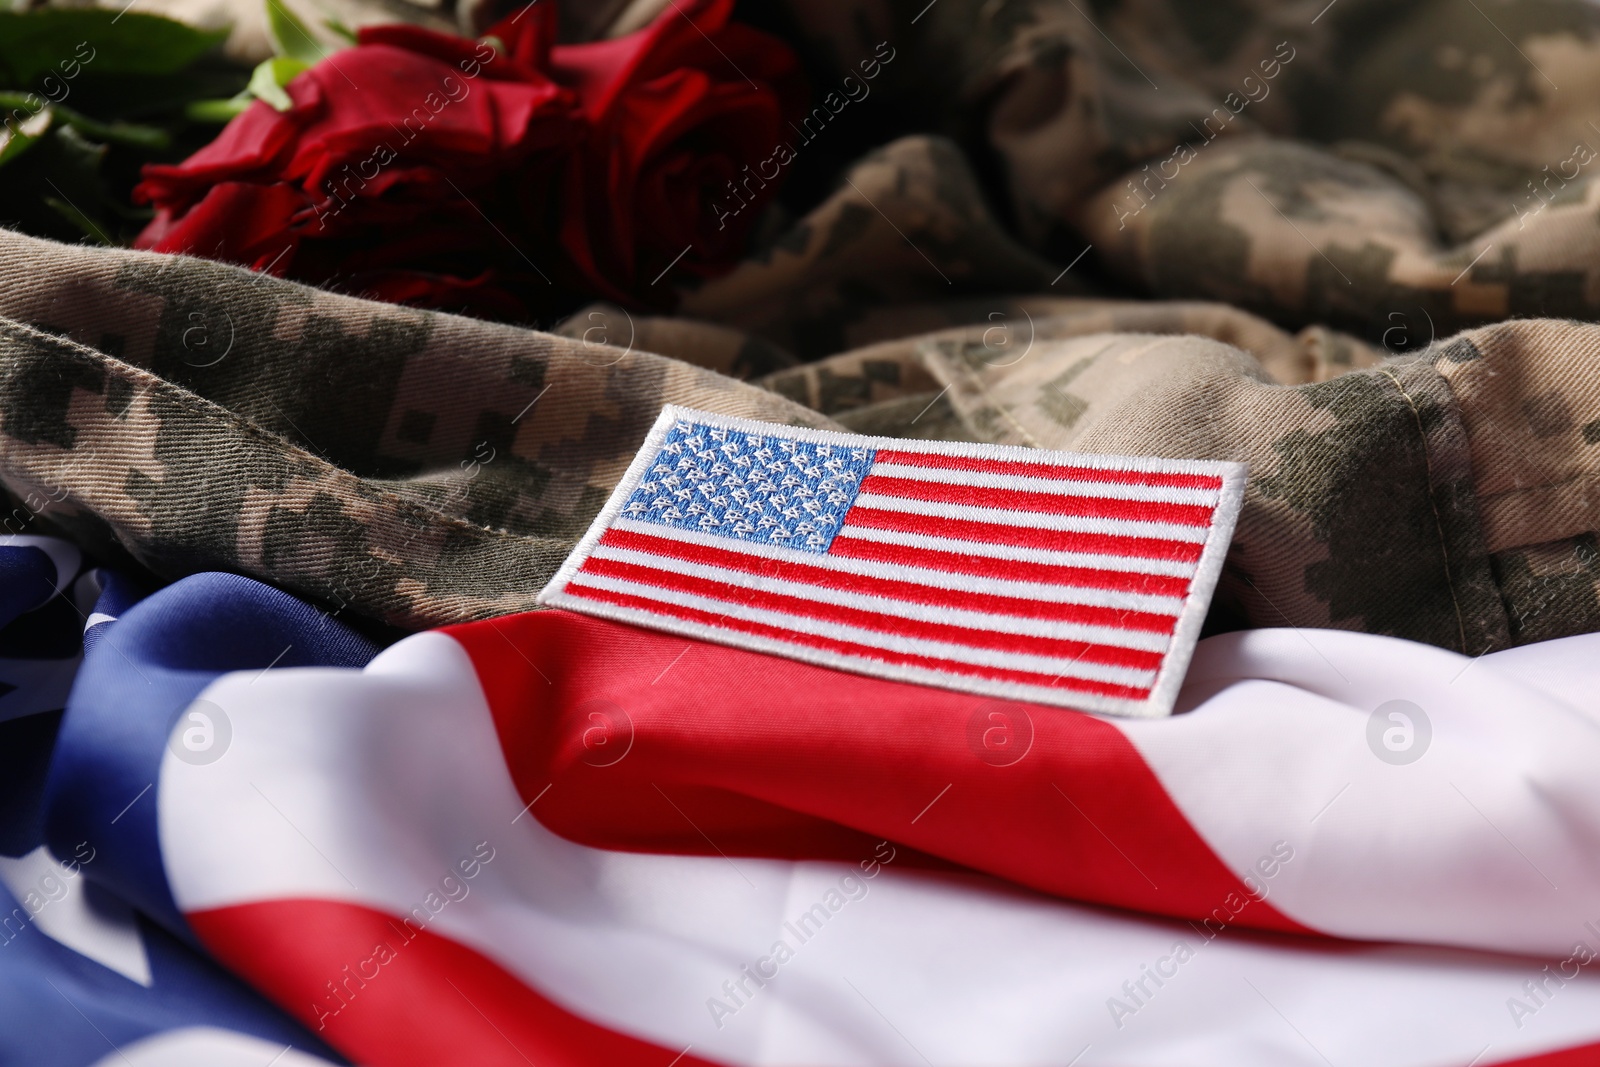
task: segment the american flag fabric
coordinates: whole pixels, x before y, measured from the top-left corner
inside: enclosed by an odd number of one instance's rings
[[[410,635],[382,650],[295,598],[235,576],[204,575],[174,583],[123,612],[84,658],[42,797],[49,844],[58,857],[87,840],[99,850],[80,875],[141,913],[147,947],[160,930],[203,951],[300,1024],[302,1038],[279,1032],[280,1067],[327,1045],[354,1064],[497,1067],[1031,1067],[1220,1064],[1242,1067],[1572,1067],[1600,1057],[1600,983],[1582,952],[1600,951],[1599,792],[1593,679],[1567,666],[1600,660],[1592,636],[1470,659],[1364,633],[1258,631],[1202,641],[1174,718],[1119,719],[1016,703],[1014,727],[1031,720],[1032,745],[1021,760],[985,760],[968,745],[967,723],[996,703],[979,695],[874,678],[555,610]],[[1398,694],[1428,708],[1436,729],[1427,756],[1406,768],[1375,759],[1362,734],[1374,694]],[[26,1022],[0,1031],[12,1063],[65,1063]],[[199,717],[229,724],[226,751],[203,758],[185,744]],[[264,1048],[255,1059],[127,1059],[136,1064],[272,1063]]]
[[[95,867],[124,862],[127,842],[114,840],[128,816],[109,823],[113,837],[58,839],[53,853],[46,843],[52,810],[43,800],[50,769],[68,770],[76,747],[56,745],[70,691],[81,662],[145,592],[113,570],[85,566],[81,552],[69,542],[47,536],[13,535],[0,538],[0,1066],[9,1067],[329,1067],[344,1060],[320,1039],[203,953],[183,929],[152,920]],[[253,598],[236,584],[224,590],[247,613]],[[148,690],[155,678],[130,671],[130,681]],[[238,582],[228,576],[211,576],[201,582]]]
[[[1600,712],[1600,641],[1588,634],[1476,658],[1371,634],[1260,629],[1200,641],[1172,718],[1109,717],[860,674],[561,610],[506,616],[379,643],[296,597],[231,574],[202,574],[131,599],[113,580],[59,618],[90,633],[64,710],[0,722],[17,775],[0,778],[6,838],[0,860],[0,1066],[37,1067],[433,1067],[1108,1067],[1219,1064],[1242,1067],[1580,1067],[1600,1060]],[[1377,757],[1369,736],[1373,710],[1397,699],[1432,721],[1426,752],[1404,765]],[[93,591],[37,554],[18,561],[45,574],[40,594]],[[18,602],[22,623],[41,612],[32,593]]]
[[[1169,714],[1217,581],[1241,501],[1246,468],[1232,463],[1072,454],[1001,446],[909,441],[785,427],[667,406],[591,530],[538,599],[545,604],[872,675],[1114,714],[1154,717]]]

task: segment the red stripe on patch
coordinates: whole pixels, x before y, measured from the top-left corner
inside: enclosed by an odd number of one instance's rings
[[[1170,634],[1176,625],[1177,615],[956,590],[909,581],[860,575],[822,567],[613,529],[600,540],[600,545],[633,550],[769,578],[777,578],[841,591],[889,598],[914,603],[945,606],[1017,617],[1044,619]],[[589,563],[582,570],[594,571]]]
[[[1153,671],[1160,667],[1164,654],[1073,639],[1038,637],[914,619],[828,603],[686,575],[667,569],[590,557],[567,588],[576,595],[591,596],[596,590],[580,581],[585,574],[632,580],[659,588],[711,598],[733,605],[828,621],[895,636],[948,643],[974,649],[1028,654]],[[650,601],[664,611],[671,607],[663,602]]]
[[[991,578],[999,578],[1087,588],[1112,589],[1142,594],[1183,597],[1189,593],[1190,579],[1180,577],[1022,561],[871,541],[851,536],[847,528],[836,535],[827,555],[926,568]]]
[[[1047,550],[1091,553],[1124,557],[1196,562],[1201,558],[1203,543],[1152,538],[1068,531],[1044,530],[1004,524],[945,518],[882,510],[857,503],[848,514],[841,532],[856,527],[897,531],[969,541]]]
[[[821,636],[802,633],[772,625],[720,615],[699,609],[660,602],[649,598],[572,584],[573,595],[599,602],[646,611],[718,628],[759,635],[797,644],[886,663],[922,667],[948,674],[962,675],[1133,700],[1146,699],[1150,690],[1116,684],[951,661],[946,659],[892,651]]]
[[[873,474],[863,480],[859,492],[925,501],[1048,514],[1092,517],[1130,521],[1158,522],[1203,527],[1210,525],[1214,509],[1208,506],[1119,498],[1071,495],[926,481]]]

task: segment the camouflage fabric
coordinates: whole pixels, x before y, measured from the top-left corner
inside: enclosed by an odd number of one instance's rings
[[[1253,467],[1247,501],[1211,625],[1336,626],[1393,634],[1472,652],[1600,627],[1597,479],[1600,475],[1600,327],[1553,321],[1513,322],[1469,332],[1410,357],[1390,358],[1324,329],[1293,336],[1226,306],[1022,298],[1006,306],[1012,318],[881,342],[748,383],[635,347],[528,331],[356,300],[193,259],[63,246],[0,232],[0,478],[15,501],[6,530],[59,529],[104,556],[127,555],[165,578],[204,569],[231,569],[277,583],[329,606],[412,628],[524,610],[598,510],[664,402],[775,421],[1086,450],[1246,460]],[[994,330],[1015,330],[1017,310],[1036,332],[1019,350]],[[711,327],[725,356],[745,348],[726,327]]]
[[[68,247],[0,231],[0,479],[16,500],[8,533],[52,526],[102,554],[125,553],[164,578],[216,568],[259,576],[329,605],[409,628],[526,609],[598,509],[664,402],[796,424],[829,425],[827,419],[769,392],[663,356],[344,297],[201,260]]]
[[[593,346],[606,346],[615,350],[602,358],[620,360],[626,352],[636,349],[657,353],[743,380],[772,373],[798,365],[797,359],[785,349],[762,338],[724,325],[684,318],[635,314],[619,306],[602,302],[584,308],[555,326],[553,332]]]
[[[1048,290],[1060,270],[1010,236],[988,207],[962,152],[943,138],[907,137],[884,146],[850,166],[837,190],[770,246],[729,273],[686,295],[679,310],[685,316],[716,321],[765,337],[808,359],[840,350],[852,340],[852,325],[882,309],[978,293]]]
[[[7,531],[53,528],[168,578],[209,567],[241,571],[362,617],[413,628],[525,609],[598,509],[664,402],[801,425],[1060,448],[1246,460],[1252,470],[1246,506],[1209,626],[1339,626],[1411,638],[1473,653],[1600,627],[1600,328],[1575,321],[1600,315],[1600,6],[1580,0],[826,0],[746,0],[739,14],[802,49],[817,101],[779,205],[761,222],[758,245],[734,271],[684,292],[673,317],[596,304],[541,332],[367,302],[196,260],[62,246],[0,231],[0,480],[12,498]],[[592,40],[675,12],[661,0],[564,6],[563,36]],[[463,2],[414,12],[417,22],[476,18],[496,5]]]
[[[1513,644],[1600,628],[1600,560],[1595,552],[1600,505],[1600,327],[1548,320],[1513,322],[1467,332],[1413,356],[1390,358],[1335,376],[1306,376],[1298,386],[1274,380],[1252,352],[1202,336],[1200,316],[1181,334],[1182,315],[1210,309],[1179,306],[1169,310],[1175,330],[1139,333],[1091,332],[1036,342],[1020,356],[986,344],[976,328],[843,355],[767,379],[767,384],[860,430],[1099,452],[1236,460],[1252,467],[1245,504],[1210,620],[1211,629],[1278,625],[1349,628],[1419,640],[1476,655]],[[1136,309],[1153,321],[1155,305]]]
[[[883,39],[912,57],[890,65],[874,89],[880,116],[918,115],[918,125],[955,138],[990,177],[989,195],[1006,206],[1015,240],[1062,267],[1089,249],[1074,274],[1123,292],[1225,301],[1291,327],[1317,324],[1346,329],[1375,344],[1402,319],[1425,338],[1514,316],[1594,317],[1600,310],[1600,185],[1600,6],[1583,0],[1096,0],[874,0],[850,6],[792,0],[780,5],[830,80],[843,77]]]

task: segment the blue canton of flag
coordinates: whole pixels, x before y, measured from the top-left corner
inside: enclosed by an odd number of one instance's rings
[[[647,472],[621,511],[631,519],[819,553],[828,549],[873,462],[875,449],[799,440],[679,421],[672,426]]]

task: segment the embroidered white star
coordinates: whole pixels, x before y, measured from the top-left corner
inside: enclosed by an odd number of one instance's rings
[[[764,543],[776,543],[821,552],[827,548],[872,461],[873,450],[772,438],[680,422],[675,426],[621,513],[628,517]]]

